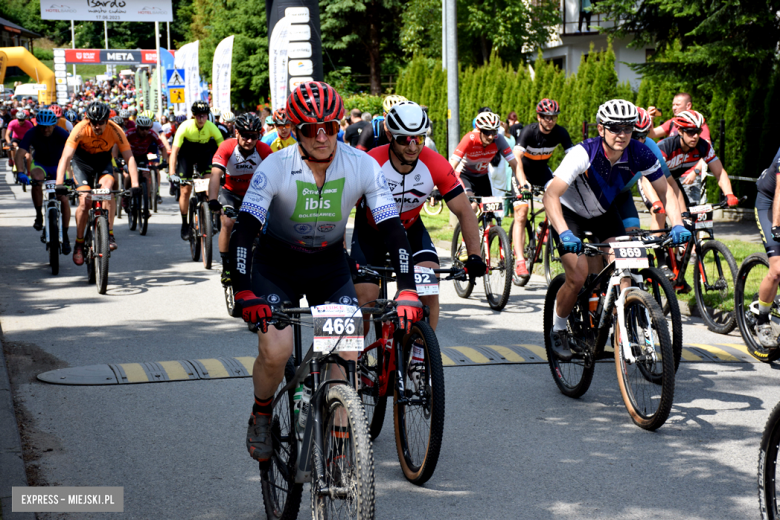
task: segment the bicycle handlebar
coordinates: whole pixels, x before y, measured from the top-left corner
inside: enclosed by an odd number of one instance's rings
[[[466,268],[437,268],[432,271],[437,274],[448,274],[451,275],[440,280],[446,281],[455,279],[456,280],[465,281],[467,278],[468,272]],[[381,267],[369,266],[371,265],[362,266],[358,265],[358,274],[379,277],[381,273],[385,273],[387,272],[394,273],[394,268],[385,266]]]

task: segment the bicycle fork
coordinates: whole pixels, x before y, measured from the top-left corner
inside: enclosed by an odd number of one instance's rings
[[[623,356],[629,364],[634,364],[637,360],[633,352],[628,335],[628,329],[626,323],[624,309],[625,301],[627,294],[631,291],[641,290],[640,288],[632,286],[620,290],[620,281],[627,276],[621,275],[617,276],[613,276],[610,280],[607,296],[600,319],[598,329],[606,326],[606,321],[613,309],[613,304],[617,311],[617,316],[619,328],[619,341]],[[650,345],[654,344],[654,340],[652,330],[645,328],[645,341],[646,345]],[[630,277],[636,282],[640,284],[643,282],[642,276],[638,274],[630,273]],[[647,310],[645,310],[645,318],[648,325],[651,320]],[[615,295],[619,290],[619,297],[615,301]],[[653,349],[652,355],[655,359],[655,353]]]

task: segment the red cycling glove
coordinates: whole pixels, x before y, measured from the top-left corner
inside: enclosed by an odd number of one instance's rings
[[[399,319],[399,325],[406,333],[410,332],[412,324],[423,319],[423,307],[416,292],[409,290],[404,290],[399,293],[395,300],[397,304],[397,312]]]
[[[258,324],[262,332],[266,333],[268,329],[267,321],[266,320],[272,316],[272,311],[264,299],[257,297],[251,290],[245,290],[235,294],[235,303],[241,306],[242,310],[242,316],[244,320],[249,323],[254,323]]]
[[[732,194],[727,194],[726,197],[728,206],[734,206],[738,205],[739,201],[737,197]]]
[[[654,214],[664,214],[666,213],[663,205],[660,200],[656,201],[652,204],[651,211]]]

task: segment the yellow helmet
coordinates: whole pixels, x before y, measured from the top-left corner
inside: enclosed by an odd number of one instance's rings
[[[398,95],[389,95],[384,99],[383,104],[383,109],[385,113],[389,113],[391,108],[397,104],[404,101],[409,101],[405,97]]]

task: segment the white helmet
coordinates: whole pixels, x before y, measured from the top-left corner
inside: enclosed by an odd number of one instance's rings
[[[383,104],[383,109],[385,113],[389,113],[391,108],[397,104],[401,102],[408,101],[404,96],[396,95],[389,95],[384,99]]]
[[[220,109],[216,107],[212,107],[211,110],[211,112],[217,120],[221,115],[221,111]]]
[[[600,124],[627,124],[634,125],[639,118],[639,114],[635,105],[628,101],[620,99],[613,99],[602,104],[599,108],[597,114],[597,122]]]
[[[234,123],[236,118],[236,117],[233,113],[229,111],[226,111],[222,113],[221,117],[221,121],[225,123]]]
[[[498,130],[500,123],[500,118],[497,114],[490,112],[482,112],[476,117],[475,124],[477,129],[484,130]]]
[[[385,119],[385,123],[390,133],[394,136],[418,136],[426,133],[429,125],[429,119],[427,115],[417,103],[410,101],[401,101],[393,106],[388,113]]]

